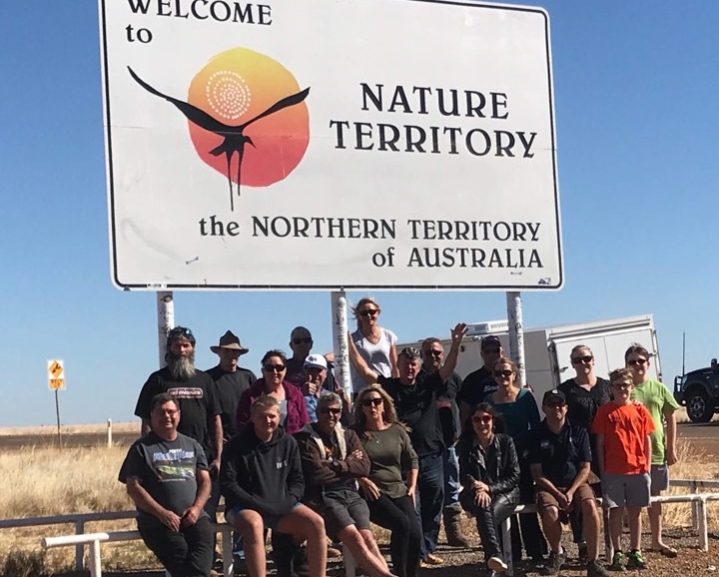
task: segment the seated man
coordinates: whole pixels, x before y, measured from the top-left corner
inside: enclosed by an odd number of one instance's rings
[[[358,494],[356,478],[370,475],[370,462],[355,431],[343,429],[340,423],[342,408],[341,398],[336,393],[324,393],[319,399],[317,409],[317,422],[308,425],[296,435],[300,450],[306,486],[304,502],[323,517],[329,537],[346,545],[359,566],[363,568],[370,577],[392,577],[387,564],[378,547],[370,528],[369,510],[366,501]]]
[[[250,410],[250,421],[226,446],[223,455],[220,479],[226,506],[225,518],[242,534],[244,544],[248,577],[266,577],[265,528],[294,537],[299,541],[307,540],[309,577],[324,577],[326,568],[325,527],[321,517],[300,502],[304,492],[304,483],[299,452],[296,441],[279,426],[280,412],[278,399],[264,394],[254,401]]]
[[[549,560],[543,572],[544,575],[557,575],[566,558],[561,546],[562,520],[568,522],[567,513],[574,508],[580,508],[584,535],[586,539],[588,559],[587,572],[588,577],[607,577],[610,573],[598,562],[600,521],[593,491],[587,482],[590,473],[591,455],[588,433],[583,427],[574,427],[568,422],[566,397],[563,392],[553,389],[545,393],[541,404],[546,417],[534,432],[529,461],[536,492],[537,506],[542,519],[543,530],[551,548]]]
[[[119,480],[127,485],[127,491],[138,510],[138,528],[144,542],[173,577],[206,577],[210,571],[213,555],[213,527],[207,514],[203,508],[210,494],[210,480],[206,458],[198,442],[177,432],[180,415],[178,404],[169,393],[160,393],[152,398],[150,405],[150,431],[131,446],[119,474]]]

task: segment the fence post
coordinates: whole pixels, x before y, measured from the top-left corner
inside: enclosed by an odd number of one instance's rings
[[[703,498],[698,502],[700,507],[699,524],[699,535],[700,547],[702,551],[708,551],[708,534],[707,527],[706,500],[707,499]]]
[[[102,572],[101,567],[101,559],[100,544],[99,540],[93,540],[90,546],[90,573],[91,577],[101,577]]]
[[[77,544],[75,548],[75,571],[84,571],[84,544]],[[75,534],[80,535],[84,533],[84,521],[75,521]]]

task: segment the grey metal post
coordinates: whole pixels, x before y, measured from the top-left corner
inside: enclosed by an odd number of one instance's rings
[[[166,364],[165,358],[167,335],[171,329],[175,326],[173,293],[170,291],[157,291],[157,315],[159,366],[163,368]]]
[[[340,291],[332,291],[331,296],[333,327],[333,346],[335,357],[335,377],[350,399],[352,398],[352,386],[349,367],[348,332],[347,317],[347,302],[345,290],[341,289]]]
[[[80,572],[84,570],[84,544],[77,544],[75,547],[75,569]],[[84,528],[85,524],[84,521],[75,521],[75,533],[78,535],[84,534]]]
[[[521,292],[507,292],[506,295],[508,324],[509,332],[510,355],[517,367],[517,384],[520,388],[526,386],[525,350],[524,352],[523,323]]]

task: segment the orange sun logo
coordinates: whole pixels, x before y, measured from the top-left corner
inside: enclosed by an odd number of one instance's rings
[[[284,179],[293,171],[302,159],[309,143],[309,115],[305,100],[309,93],[309,87],[302,90],[292,74],[283,66],[272,58],[246,48],[236,48],[218,54],[192,79],[188,93],[188,102],[181,101],[158,91],[143,80],[130,68],[130,75],[147,91],[172,103],[187,117],[191,140],[200,158],[207,164],[227,177],[230,190],[230,208],[234,211],[234,199],[232,183],[236,183],[238,197],[241,186],[264,187]]]

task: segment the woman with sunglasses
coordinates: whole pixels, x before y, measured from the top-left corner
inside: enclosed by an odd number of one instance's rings
[[[516,367],[512,360],[503,356],[498,359],[492,369],[498,389],[489,395],[486,399],[503,419],[507,433],[514,441],[520,468],[520,502],[524,504],[532,504],[534,500],[533,482],[528,461],[531,432],[540,424],[540,416],[536,401],[528,388],[519,388],[516,383]],[[522,557],[522,540],[528,556],[536,562],[541,562],[548,551],[548,546],[540,528],[537,514],[520,514],[519,519],[519,527],[521,527],[521,540],[515,517],[512,524],[512,548],[514,560],[520,561]]]
[[[280,350],[269,350],[263,357],[261,363],[262,376],[248,389],[241,395],[236,414],[236,426],[238,431],[250,421],[250,408],[255,399],[265,394],[275,398],[279,402],[280,418],[280,424],[287,434],[293,435],[302,429],[309,421],[302,391],[285,380],[287,359]]]
[[[490,571],[503,572],[508,568],[499,543],[499,532],[501,525],[512,513],[519,500],[519,464],[513,440],[508,435],[503,434],[504,426],[495,409],[491,404],[484,402],[477,405],[465,423],[457,446],[463,490],[460,494],[460,502],[463,508],[474,515],[484,551],[485,561]]]
[[[370,297],[361,298],[353,309],[353,313],[357,321],[357,330],[351,334],[349,339],[350,355],[351,360],[354,354],[361,356],[371,369],[387,378],[398,376],[397,362],[396,335],[391,331],[378,325],[378,318],[382,310],[378,303]],[[352,380],[355,394],[367,383],[357,370],[353,360],[352,371]]]
[[[420,559],[420,544],[422,534],[415,508],[415,497],[418,475],[418,459],[405,428],[398,419],[393,401],[380,385],[374,384],[360,391],[354,406],[354,428],[358,435],[371,464],[369,476],[358,478],[360,488],[368,503],[371,522],[391,530],[390,550],[393,572],[400,577],[415,577]]]

